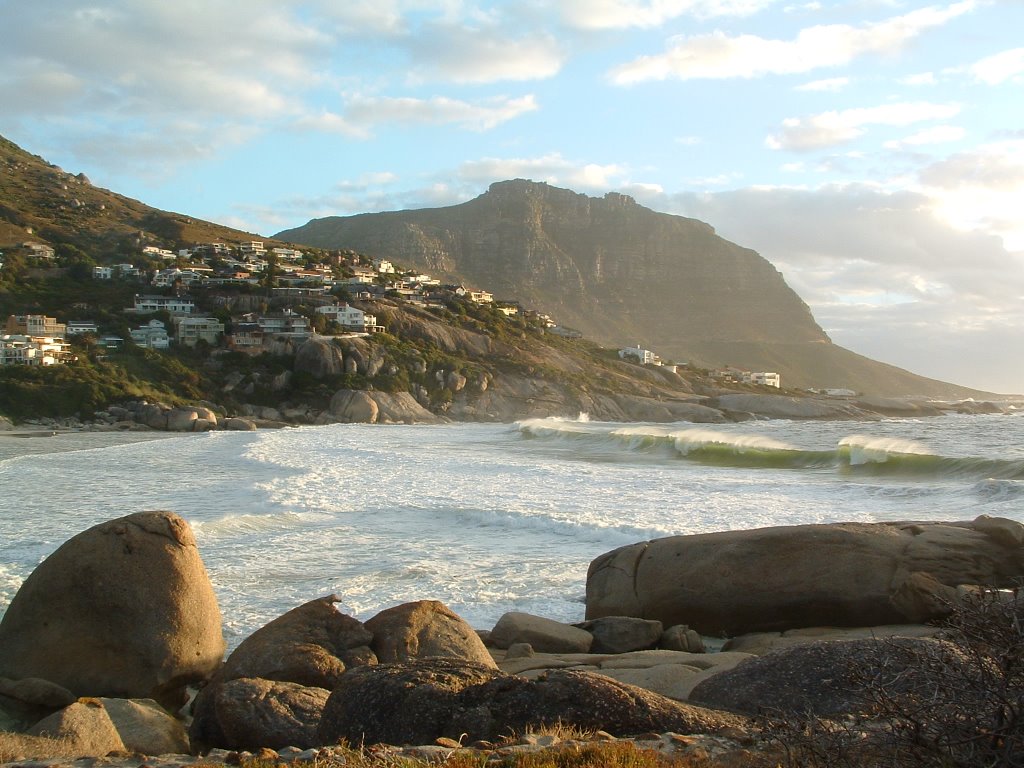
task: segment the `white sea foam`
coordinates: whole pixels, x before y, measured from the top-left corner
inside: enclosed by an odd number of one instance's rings
[[[861,435],[850,435],[839,441],[839,446],[849,450],[850,465],[859,465],[869,463],[881,463],[887,461],[891,454],[920,455],[929,455],[933,453],[927,447],[916,441],[893,437],[876,437]]]
[[[981,497],[988,513],[1020,519],[1017,484],[939,475],[866,477],[823,470],[723,465],[680,460],[677,447],[711,446],[717,450],[834,452],[844,438],[859,449],[1024,461],[1024,419],[957,418],[871,424],[871,435],[847,438],[848,424],[815,422],[752,422],[708,428],[689,425],[609,424],[578,419],[526,420],[516,425],[372,426],[336,425],[288,430],[186,436],[167,440],[89,446],[90,450],[33,456],[0,465],[0,611],[37,563],[73,534],[105,519],[146,509],[172,509],[191,522],[222,609],[230,645],[289,608],[319,596],[338,593],[344,609],[363,619],[401,601],[430,598],[443,600],[477,627],[489,627],[506,610],[523,610],[565,620],[581,620],[586,571],[591,559],[616,547],[658,536],[798,523],[864,519],[961,519],[974,516]]]

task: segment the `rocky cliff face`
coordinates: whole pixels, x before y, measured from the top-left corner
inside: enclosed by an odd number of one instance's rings
[[[977,393],[867,359],[832,344],[802,301],[773,266],[755,252],[718,237],[711,226],[696,220],[652,211],[616,192],[597,198],[522,179],[495,183],[481,197],[453,207],[323,218],[274,236],[280,239],[325,248],[350,248],[423,270],[442,279],[492,291],[498,299],[513,299],[554,316],[561,324],[579,329],[590,339],[609,346],[641,344],[667,358],[708,367],[730,366],[781,372],[785,386],[846,388],[887,396],[966,397]]]
[[[499,298],[515,298],[555,315],[560,322],[577,328],[598,341],[616,345],[640,341],[668,355],[683,357],[686,339],[707,342],[772,342],[783,338],[791,342],[827,342],[827,338],[797,295],[787,286],[779,272],[755,252],[719,238],[710,226],[692,219],[655,212],[637,204],[632,198],[613,192],[599,199],[538,183],[516,180],[494,183],[487,193],[465,204],[449,208],[321,219],[278,236],[323,247],[347,247],[388,257],[450,280],[463,280],[491,291]]]

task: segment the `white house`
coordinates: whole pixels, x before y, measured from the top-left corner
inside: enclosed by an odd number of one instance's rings
[[[393,264],[389,260],[383,259],[374,259],[372,262],[378,273],[385,274],[394,274],[396,270]]]
[[[377,324],[377,318],[373,315],[369,315],[361,310],[345,304],[317,307],[316,312],[337,323],[347,330],[360,332],[382,330]]]
[[[164,323],[156,319],[151,319],[148,324],[139,328],[131,330],[131,337],[134,343],[141,347],[156,349],[167,349],[169,346],[169,338]]]
[[[114,268],[110,266],[94,266],[92,275],[94,279],[103,280],[109,280],[113,279],[114,273]]]
[[[621,359],[633,358],[642,365],[650,365],[655,363],[657,356],[651,351],[638,346],[619,349],[618,354]]]
[[[742,382],[763,386],[768,386],[777,388],[781,388],[781,378],[779,373],[775,372],[745,372],[742,377]]]
[[[0,337],[0,365],[39,365],[46,366],[65,363],[73,359],[69,351],[70,346],[60,338],[44,337],[34,337],[18,334],[9,334]]]
[[[95,321],[87,321],[68,321],[66,325],[66,330],[65,332],[67,336],[78,335],[87,333],[98,334],[98,327]]]
[[[172,315],[191,315],[195,308],[193,299],[169,296],[135,295],[133,307],[126,310],[137,313],[151,313],[159,311],[166,311]]]

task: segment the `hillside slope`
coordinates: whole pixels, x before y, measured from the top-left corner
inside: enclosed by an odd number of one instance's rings
[[[618,193],[595,198],[540,183],[520,179],[495,183],[481,197],[452,207],[322,218],[276,235],[279,239],[325,248],[350,248],[392,259],[450,281],[461,281],[542,310],[601,344],[616,346],[640,343],[665,357],[709,367],[734,365],[748,370],[779,370],[787,387],[841,387],[883,396],[969,397],[985,393],[930,379],[869,359],[832,344],[807,307],[771,264],[755,252],[718,237],[711,226],[693,219],[655,212]]]
[[[69,245],[94,256],[135,253],[139,245],[151,242],[172,245],[214,241],[243,242],[260,236],[179,214],[166,212],[94,185],[82,174],[71,174],[0,136],[0,249],[32,240],[54,246]]]

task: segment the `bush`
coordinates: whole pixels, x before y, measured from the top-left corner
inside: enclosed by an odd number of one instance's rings
[[[943,623],[942,642],[913,646],[879,640],[879,654],[870,654],[847,676],[864,703],[863,713],[840,722],[811,717],[769,717],[765,728],[784,752],[786,766],[941,766],[969,768],[985,766],[1024,766],[1024,596],[987,589],[966,595]]]

